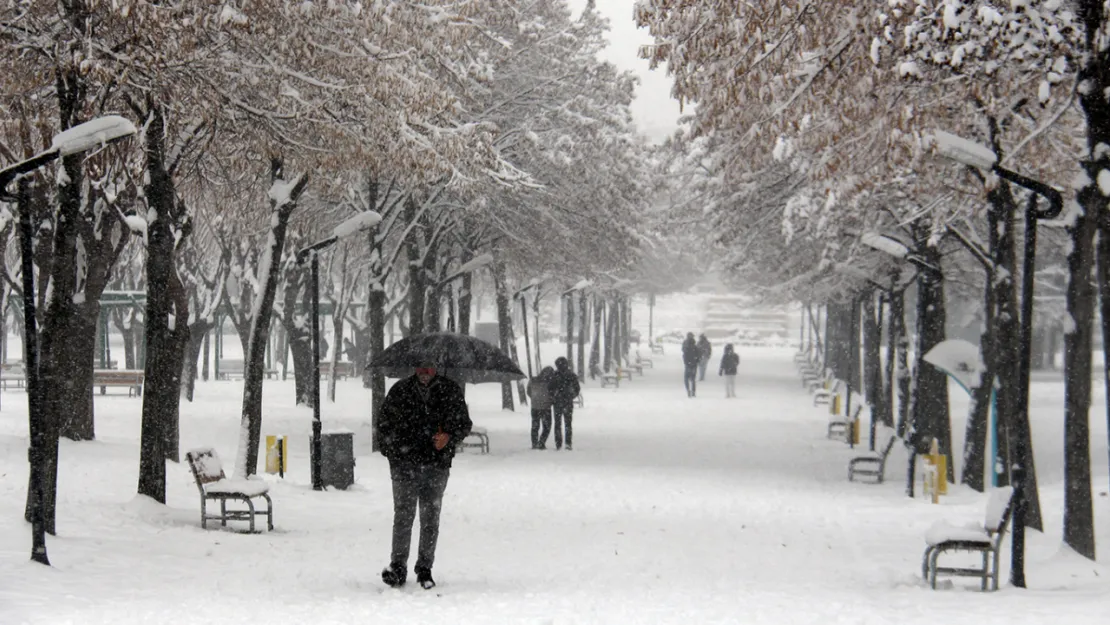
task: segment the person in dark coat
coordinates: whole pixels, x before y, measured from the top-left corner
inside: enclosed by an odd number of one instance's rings
[[[734,344],[730,343],[725,346],[721,360],[719,370],[719,375],[723,375],[725,379],[726,398],[735,398],[735,382],[739,361],[739,356],[734,350]]]
[[[425,590],[436,586],[431,575],[438,535],[441,505],[456,447],[470,433],[472,426],[463,392],[458,383],[437,374],[435,363],[426,362],[417,368],[415,375],[400,380],[391,387],[382,405],[378,426],[380,452],[389,460],[394,506],[394,515],[391,562],[382,572],[382,579],[388,585],[398,587],[406,582],[412,530],[418,503],[420,511],[420,538],[415,569],[418,582]]]
[[[565,439],[567,451],[572,450],[572,432],[573,402],[580,392],[580,386],[577,376],[570,368],[568,360],[564,357],[558,357],[555,362],[556,370],[549,383],[549,388],[551,393],[554,411],[554,432],[556,449],[561,449],[564,439],[563,423],[565,423]]]
[[[712,354],[712,346],[704,334],[700,334],[697,346],[699,353],[699,361],[698,366],[699,376],[699,381],[705,381],[706,370]]]
[[[546,449],[546,441],[551,431],[553,399],[549,386],[556,371],[551,367],[544,367],[540,374],[528,382],[527,393],[531,401],[531,415],[532,419],[531,434],[532,449]],[[542,434],[539,432],[542,424]]]
[[[696,391],[697,370],[700,359],[700,354],[693,332],[688,332],[687,336],[682,345],[682,355],[684,367],[684,383],[689,397],[695,397]]]

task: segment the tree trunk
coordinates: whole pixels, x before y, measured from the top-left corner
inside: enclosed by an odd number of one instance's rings
[[[1065,383],[1065,463],[1064,542],[1078,553],[1093,560],[1096,555],[1091,487],[1089,414],[1091,389],[1092,329],[1094,294],[1089,277],[1094,263],[1093,237],[1106,200],[1093,182],[1079,191],[1078,200],[1083,210],[1066,229],[1069,236],[1070,248],[1067,258],[1069,276],[1066,292],[1066,304],[1072,327],[1065,330]],[[1110,167],[1105,156],[1096,161],[1083,163],[1091,180],[1096,180],[1099,172]],[[1110,107],[1101,107],[1106,110],[1106,128],[1110,131]],[[1091,116],[1089,108],[1085,103],[1089,120]]]
[[[500,348],[507,356],[511,356],[510,347],[512,340],[512,324],[509,294],[506,282],[504,263],[498,260],[494,262],[492,269],[495,289],[495,295],[499,327],[499,334]],[[512,392],[512,386],[510,382],[502,382],[502,410],[514,410],[514,404]]]
[[[593,298],[593,310],[592,341],[589,368],[589,375],[591,379],[595,378],[595,371],[600,367],[601,357],[601,330],[603,323],[603,318],[604,302],[599,294],[595,294]]]
[[[614,345],[615,323],[614,306],[613,302],[607,299],[602,302],[603,309],[604,331],[604,346],[603,351],[604,365],[603,369],[607,374],[611,369],[613,364],[614,354]]]
[[[461,287],[459,291],[457,300],[458,312],[458,333],[469,336],[471,327],[472,295],[473,277],[471,271],[461,277]],[[472,255],[468,252],[463,255],[464,262],[469,262]]]
[[[578,349],[577,371],[580,382],[584,382],[586,374],[585,365],[585,349],[586,333],[588,326],[587,308],[588,300],[587,296],[585,292],[579,292],[578,300],[579,308]]]
[[[882,423],[889,426],[893,426],[893,422],[883,394],[881,352],[882,335],[881,328],[881,319],[876,318],[875,300],[874,295],[869,294],[863,301],[863,340],[864,362],[864,386],[868,403],[871,405],[872,421]],[[870,448],[874,448],[873,440]]]
[[[566,330],[566,357],[568,362],[572,367],[574,363],[573,352],[575,325],[575,312],[574,302],[575,292],[570,292],[563,299],[565,308]]]
[[[421,255],[422,226],[413,229],[410,233],[406,246],[408,265],[409,279],[407,296],[409,304],[409,335],[424,333],[425,305],[425,293],[426,289],[425,270]],[[410,197],[405,203],[404,218],[406,224],[412,224],[418,219],[416,201]]]
[[[166,500],[166,460],[168,456],[176,457],[177,449],[169,449],[176,439],[176,428],[180,395],[180,374],[183,363],[183,335],[187,338],[188,311],[180,308],[184,295],[177,278],[175,256],[179,223],[184,217],[177,201],[174,184],[165,161],[165,121],[160,107],[152,106],[149,111],[150,122],[146,132],[147,182],[145,190],[148,205],[159,217],[148,224],[146,269],[147,291],[146,309],[144,314],[146,351],[141,429],[138,493],[164,504]]]
[[[898,436],[908,438],[909,434],[909,427],[908,420],[912,377],[908,361],[909,338],[906,333],[905,322],[905,301],[904,292],[900,291],[891,295],[890,304],[890,339],[895,353],[893,375],[896,384],[898,412],[897,421]]]
[[[541,318],[540,311],[540,298],[539,287],[535,288],[533,300],[533,332],[535,347],[535,364],[537,373],[542,370],[541,341],[540,322]],[[528,330],[526,323],[523,330],[526,334]]]
[[[985,491],[985,466],[989,457],[991,470],[997,474],[997,459],[989,456],[986,448],[990,417],[992,391],[995,385],[994,358],[992,351],[994,320],[994,289],[990,286],[993,281],[992,272],[987,272],[984,291],[985,301],[983,331],[980,338],[980,356],[984,365],[984,369],[980,376],[978,386],[968,389],[971,395],[971,401],[965,432],[965,442],[961,482],[980,493]]]
[[[63,422],[71,426],[76,425],[68,416],[75,409],[93,416],[87,404],[92,402],[88,391],[82,393],[86,405],[75,404],[74,379],[79,369],[88,369],[92,351],[78,353],[74,345],[82,307],[75,303],[77,254],[82,207],[83,172],[81,166],[84,154],[62,157],[61,164],[67,182],[57,188],[58,209],[53,223],[52,256],[38,267],[50,267],[48,287],[39,288],[39,298],[49,298],[49,305],[38,308],[43,312],[40,351],[40,369],[43,429],[45,436],[43,449],[42,498],[43,523],[47,533],[55,534],[58,463],[58,440]],[[76,124],[79,109],[84,103],[84,80],[73,70],[58,75],[57,90],[61,128],[66,129]],[[26,517],[29,521],[34,488],[28,488]],[[95,332],[95,316],[87,328],[88,333]],[[92,423],[87,423],[88,428],[73,428],[83,430],[91,437]]]
[[[1107,374],[1103,376],[1106,390],[1106,404],[1108,431],[1108,438],[1110,438],[1110,211],[1103,210],[1100,214],[1097,243],[1097,269],[1103,346],[1104,364]]]
[[[189,325],[189,339],[186,346],[183,376],[185,398],[190,402],[194,401],[196,379],[203,377],[207,381],[207,353],[203,354],[205,360],[201,360],[202,350],[207,352],[208,340],[208,334],[215,325],[209,320],[201,320]]]
[[[311,349],[311,334],[310,321],[311,313],[303,303],[305,298],[304,293],[308,288],[308,265],[292,265],[284,274],[285,287],[283,291],[283,307],[284,313],[279,320],[284,331],[287,348],[292,355],[293,363],[295,404],[312,407],[313,399],[313,363]]]
[[[271,234],[268,240],[269,246],[263,253],[259,266],[261,292],[256,295],[261,300],[255,307],[256,315],[252,318],[244,364],[244,394],[236,476],[242,480],[256,472],[262,425],[262,394],[265,350],[279,277],[288,221],[309,180],[307,174],[302,174],[292,182],[284,182],[282,159],[276,157],[271,160]]]
[[[371,265],[371,275],[375,277],[368,295],[368,321],[370,352],[372,357],[383,352],[385,348],[385,293],[378,282],[381,270],[379,266]],[[372,451],[376,452],[380,450],[378,427],[381,408],[384,400],[386,391],[384,374],[380,370],[372,369],[369,372],[369,386],[371,390],[371,415]]]
[[[329,401],[333,403],[336,401],[336,391],[337,377],[335,373],[338,362],[342,344],[344,325],[343,314],[338,306],[336,308],[336,314],[332,316],[333,328],[333,347],[330,358],[331,368],[332,374],[329,378],[327,393]]]
[[[915,351],[915,373],[910,403],[911,425],[910,442],[919,454],[927,453],[933,439],[937,439],[940,452],[947,457],[947,479],[954,483],[954,469],[952,459],[950,423],[948,409],[947,375],[923,360],[924,355],[937,344],[946,339],[946,315],[942,277],[924,271],[919,274],[916,316],[917,341]],[[936,267],[941,267],[941,256],[937,247],[921,245],[918,252],[926,261]]]

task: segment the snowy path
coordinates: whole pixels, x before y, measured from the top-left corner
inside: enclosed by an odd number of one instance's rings
[[[291,476],[274,486],[276,532],[253,536],[199,529],[197,494],[185,467],[170,466],[169,508],[134,499],[139,403],[131,398],[98,398],[98,442],[63,445],[59,537],[49,540],[53,570],[26,563],[27,528],[20,518],[26,480],[24,406],[16,393],[5,394],[0,420],[0,623],[219,623],[255,620],[271,623],[936,623],[1038,623],[1050,618],[1095,623],[1107,599],[1107,583],[988,594],[958,590],[932,593],[917,580],[924,529],[937,517],[978,519],[984,499],[959,490],[939,507],[902,496],[903,454],[896,449],[883,486],[847,484],[844,469],[853,452],[824,438],[824,417],[800,388],[787,351],[743,352],[737,399],[725,400],[719,377],[707,378],[696,399],[685,398],[675,345],[656,367],[617,390],[589,387],[575,419],[575,451],[530,451],[525,412],[500,412],[497,386],[473,387],[467,392],[475,422],[490,429],[493,454],[459,456],[448,488],[436,573],[441,586],[434,592],[384,589],[378,574],[387,559],[391,514],[386,461],[368,452],[367,393],[355,382],[341,384],[339,403],[324,405],[325,425],[356,430],[358,484],[349,492],[313,493],[307,486],[308,410],[288,407],[289,386],[268,385],[265,433],[289,433],[293,452]],[[183,406],[183,447],[214,443],[229,466],[236,444],[239,384],[203,383],[197,403]],[[1053,555],[1053,535],[1031,538],[1031,557]],[[1095,513],[1106,519],[1106,498]]]

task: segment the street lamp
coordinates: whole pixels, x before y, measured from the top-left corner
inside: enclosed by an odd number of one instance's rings
[[[296,255],[297,264],[302,265],[311,258],[310,303],[312,321],[311,334],[311,346],[313,378],[312,382],[313,414],[310,461],[311,481],[314,490],[323,490],[322,476],[321,441],[322,430],[320,404],[319,331],[319,270],[318,253],[334,244],[341,239],[374,226],[381,222],[381,215],[374,211],[363,211],[335,226],[331,235],[311,245],[299,250]]]
[[[530,341],[528,326],[527,309],[527,303],[524,297],[525,293],[542,285],[542,279],[537,278],[514,293],[513,298],[520,300],[522,316],[523,332],[525,340],[526,356],[529,378],[533,378]],[[536,327],[537,355],[539,352],[538,317],[534,322]]]
[[[13,202],[20,206],[19,217],[24,318],[24,355],[27,383],[30,448],[28,456],[30,473],[32,541],[31,560],[49,566],[45,539],[44,498],[43,485],[46,433],[41,404],[42,392],[39,375],[39,368],[33,268],[33,230],[27,205],[29,201],[27,185],[20,184],[16,196],[10,195],[6,187],[19,176],[35,171],[59,158],[87,151],[135,134],[136,129],[131,122],[121,116],[106,116],[77,125],[54,136],[50,149],[33,157],[0,170],[0,201]]]
[[[911,252],[907,246],[899,241],[889,236],[867,231],[860,236],[861,243],[876,250],[906,261],[921,269],[936,275],[942,274],[940,268]]]
[[[1024,490],[1026,475],[1024,461],[1026,453],[1025,444],[1027,434],[1024,430],[1028,422],[1029,390],[1032,332],[1032,324],[1037,221],[1056,218],[1063,210],[1063,197],[1057,190],[1048,185],[1000,166],[995,152],[988,147],[938,129],[934,134],[934,146],[940,155],[963,164],[993,173],[1032,192],[1025,215],[1024,251],[1022,275],[1022,291],[1019,348],[1019,390],[1016,409],[1016,422],[1021,430],[1013,443],[1017,452],[1011,478],[1017,492],[1012,519],[1011,583],[1016,587],[1026,587],[1024,572],[1024,536],[1026,505]],[[1045,210],[1037,209],[1037,196],[1043,196],[1050,206]]]

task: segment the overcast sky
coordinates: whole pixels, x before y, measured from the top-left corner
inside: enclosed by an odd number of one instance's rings
[[[677,102],[670,97],[671,82],[663,68],[653,71],[649,69],[649,63],[637,57],[638,46],[653,42],[646,29],[637,29],[633,16],[633,6],[636,0],[596,0],[597,9],[611,21],[610,44],[602,56],[621,69],[633,71],[640,79],[637,96],[632,106],[632,112],[640,130],[654,141],[659,142],[674,131],[680,114]],[[586,6],[586,0],[568,0],[569,5],[576,15]]]

